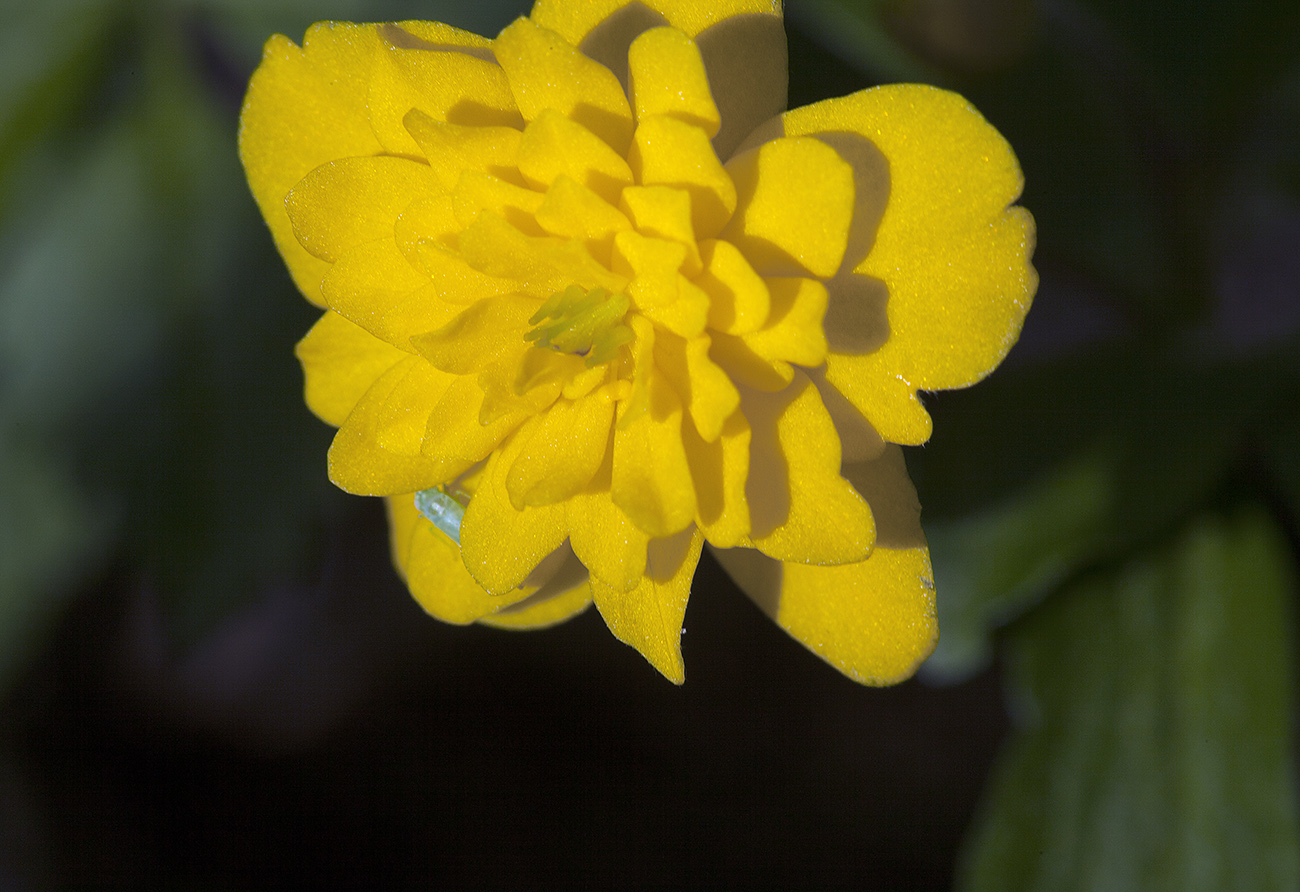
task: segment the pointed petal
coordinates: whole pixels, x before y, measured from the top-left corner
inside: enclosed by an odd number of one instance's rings
[[[620,640],[636,649],[667,678],[677,684],[684,682],[684,667],[680,650],[681,629],[691,584],[703,542],[703,535],[692,526],[669,538],[652,540],[649,546],[645,577],[635,589],[622,594],[593,577],[592,584],[593,599],[611,632]]]

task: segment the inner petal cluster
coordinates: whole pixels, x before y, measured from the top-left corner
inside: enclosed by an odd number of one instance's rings
[[[312,173],[289,197],[288,208],[301,244],[334,264],[322,287],[328,306],[419,362],[392,385],[407,414],[373,423],[379,447],[409,457],[422,513],[466,548],[466,565],[489,592],[515,585],[566,536],[595,577],[625,588],[641,576],[647,542],[697,527],[715,546],[751,545],[779,556],[784,526],[811,518],[818,507],[800,503],[798,481],[815,481],[855,545],[827,560],[860,560],[871,547],[871,512],[839,475],[839,442],[814,386],[800,370],[825,363],[827,287],[842,263],[854,205],[854,171],[832,148],[814,138],[781,138],[746,149],[723,162],[712,145],[721,122],[697,44],[681,32],[664,26],[643,32],[629,44],[627,84],[553,33],[521,18],[492,43],[492,59],[462,48],[434,47],[389,25],[386,75],[412,96],[390,156],[340,161]],[[495,497],[548,532],[502,572],[474,570],[472,537]],[[476,89],[441,107],[418,89],[440,65]],[[338,233],[339,208],[363,194],[374,231]],[[594,525],[623,530],[631,557],[582,545]],[[780,492],[755,494],[760,471]],[[447,487],[475,498],[452,500]]]

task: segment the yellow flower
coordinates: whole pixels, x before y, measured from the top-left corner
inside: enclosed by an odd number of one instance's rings
[[[779,3],[772,0],[541,0],[492,41],[438,23],[316,24],[300,48],[281,36],[270,40],[243,107],[239,148],[253,192],[299,288],[327,311],[299,346],[309,407],[339,430],[329,454],[330,479],[348,492],[388,497],[394,560],[419,602],[437,618],[525,629],[562,621],[594,602],[612,631],[676,683],[684,678],[679,636],[692,577],[705,541],[746,593],[797,639],[853,679],[879,685],[907,678],[936,642],[933,583],[917,505],[898,444],[922,444],[931,426],[916,390],[965,387],[992,371],[1016,339],[1035,287],[1032,218],[1014,203],[1023,182],[1005,141],[959,96],[922,85],[880,87],[785,113],[786,51]]]

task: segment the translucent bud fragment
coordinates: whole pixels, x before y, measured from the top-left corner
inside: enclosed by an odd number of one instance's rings
[[[633,339],[632,329],[621,323],[630,307],[630,298],[624,293],[611,294],[607,289],[598,287],[588,291],[577,285],[571,285],[565,291],[554,293],[528,321],[537,326],[524,336],[538,346],[585,357],[585,365],[589,368],[608,362],[616,356],[619,347]]]
[[[438,529],[458,545],[461,524],[468,502],[468,496],[456,489],[449,493],[446,487],[438,486],[415,493],[414,504],[418,511]]]

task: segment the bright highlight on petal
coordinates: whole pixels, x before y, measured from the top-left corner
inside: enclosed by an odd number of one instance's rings
[[[915,496],[898,445],[924,442],[931,426],[916,391],[968,385],[990,372],[1014,342],[1034,291],[1032,218],[1017,207],[1020,172],[1004,140],[958,96],[925,86],[884,87],[785,113],[785,44],[776,0],[540,0],[532,12],[489,41],[437,23],[314,26],[301,48],[274,37],[251,84],[241,120],[240,151],[253,193],[300,290],[327,311],[299,346],[309,408],[339,430],[327,456],[330,479],[349,492],[387,497],[395,563],[417,600],[436,618],[516,629],[549,626],[595,604],[611,631],[675,683],[684,680],[681,628],[695,568],[706,541],[735,579],[778,624],[846,675],[872,685],[906,679],[936,640],[933,584]]]

